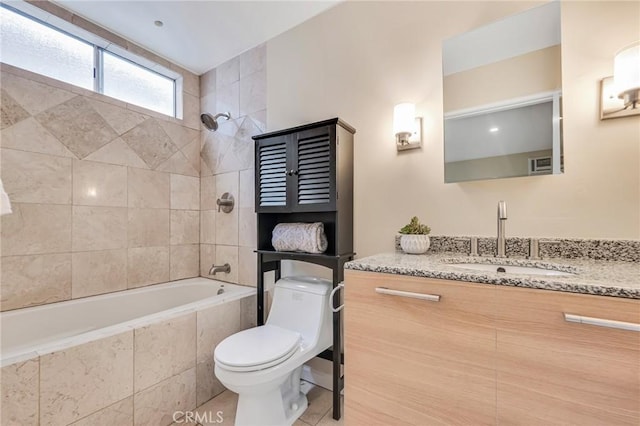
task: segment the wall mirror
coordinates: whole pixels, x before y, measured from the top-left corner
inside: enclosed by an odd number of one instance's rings
[[[443,44],[444,165],[446,183],[522,176],[563,173],[561,110],[562,106],[561,77],[560,2],[554,1],[446,40]]]

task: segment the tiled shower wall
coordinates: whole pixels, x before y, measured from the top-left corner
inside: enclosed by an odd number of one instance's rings
[[[2,101],[1,130],[1,178],[12,202],[13,214],[1,217],[1,249],[0,294],[2,311],[126,289],[199,275],[200,144],[200,125],[196,113],[185,115],[185,121],[171,118],[101,95],[3,64],[0,85]],[[184,81],[185,111],[198,111],[199,85],[197,77],[187,74]]]
[[[201,111],[211,113],[230,112],[232,119],[228,121],[221,120],[217,132],[202,131],[201,201],[201,243],[200,247],[201,275],[206,276],[211,265],[229,263],[232,269],[229,274],[217,274],[215,278],[246,285],[255,285],[256,279],[256,215],[254,211],[254,142],[250,137],[265,132],[266,114],[266,46],[262,45],[248,51],[201,76],[200,81]],[[227,191],[234,197],[236,204],[231,213],[217,212],[216,200]]]

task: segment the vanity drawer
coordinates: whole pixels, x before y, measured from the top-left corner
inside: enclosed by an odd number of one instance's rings
[[[499,424],[525,424],[638,425],[640,421],[640,332],[607,327],[620,326],[619,322],[630,324],[640,324],[640,301],[638,300],[498,286],[496,318],[497,334],[497,415]],[[565,314],[591,318],[601,326],[566,321]]]
[[[422,425],[443,423],[450,424],[495,424],[495,327],[494,320],[495,286],[346,270],[345,275],[345,425],[386,425],[393,424]]]

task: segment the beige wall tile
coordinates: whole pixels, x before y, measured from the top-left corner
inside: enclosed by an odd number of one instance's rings
[[[77,96],[69,100],[46,110],[36,115],[35,118],[52,134],[59,140],[72,152],[81,159],[94,152],[117,137],[117,134],[96,111],[84,96]]]
[[[0,125],[0,129],[5,129],[30,117],[30,114],[14,99],[3,89],[0,89],[1,96],[0,103],[1,111],[0,116],[1,121]]]
[[[123,290],[127,288],[127,249],[84,252],[73,253],[72,262],[72,297],[77,298]]]
[[[125,248],[127,247],[127,209],[118,207],[97,207],[73,206],[73,235],[72,250],[75,252],[82,251],[103,250]]]
[[[133,396],[130,396],[90,415],[82,419],[71,424],[70,426],[133,426]]]
[[[71,159],[48,155],[2,148],[0,153],[1,163],[1,175],[4,187],[12,202],[63,204],[71,204]]]
[[[1,257],[2,267],[0,274],[0,295],[1,299],[0,304],[2,310],[7,310],[71,299],[71,254],[65,254],[55,254]]]
[[[147,425],[159,426],[170,425],[174,421],[173,417],[174,411],[185,411],[195,409],[196,405],[195,392],[196,394],[196,369],[192,368],[178,375],[169,378],[160,383],[134,395],[134,425],[139,426],[149,426]]]
[[[211,278],[208,273],[211,267],[215,262],[215,250],[216,246],[211,244],[200,244],[200,276],[207,277]]]
[[[200,239],[199,231],[200,223],[200,212],[189,210],[171,210],[171,236],[170,241],[171,245],[198,244]]]
[[[187,176],[199,176],[198,171],[194,168],[192,163],[185,156],[182,151],[178,151],[174,154],[167,160],[158,166],[156,170],[170,173],[174,173]]]
[[[175,245],[170,247],[170,280],[177,280],[187,278],[195,277],[199,276],[199,244],[192,244],[190,245]]]
[[[152,284],[160,283],[169,281],[170,273],[170,256],[169,245],[162,247],[155,247],[133,248],[128,249],[128,287],[131,288]]]
[[[65,157],[75,158],[75,155],[72,153],[60,142],[39,123],[32,117],[31,117],[1,131],[0,144],[3,148],[10,148],[18,150],[47,154]]]
[[[227,245],[238,245],[238,209],[235,207],[231,213],[218,212],[216,219],[216,243]],[[237,200],[239,189],[239,172],[221,174],[216,176],[216,199],[221,197],[223,193],[228,192],[233,195]]]
[[[233,118],[238,118],[240,113],[239,100],[239,89],[240,85],[238,81],[229,84],[217,87],[216,92],[216,110],[218,111],[229,112]]]
[[[38,424],[39,418],[39,359],[35,358],[22,362],[6,366],[1,369],[1,379],[0,386],[1,390],[0,423],[4,426],[11,426],[34,425]]]
[[[183,124],[188,127],[195,130],[200,130],[201,123],[200,120],[200,101],[199,97],[195,96],[185,93],[183,93]]]
[[[200,207],[199,203],[200,197],[200,182],[199,178],[175,174],[171,174],[171,209],[192,210],[198,210]]]
[[[197,386],[198,406],[224,390],[224,388],[215,377],[214,372],[214,362],[213,353],[216,346],[227,337],[241,330],[240,317],[240,300],[236,300],[202,310],[197,312],[197,359],[199,375],[198,376]]]
[[[242,330],[258,326],[257,325],[257,295],[253,295],[240,299],[241,305],[241,320],[240,325]]]
[[[65,425],[111,405],[129,396],[133,390],[133,330],[50,354],[41,357],[40,380],[40,424]]]
[[[231,266],[231,271],[228,273],[217,273],[214,278],[223,281],[237,283],[238,281],[238,247],[236,246],[216,245],[216,265],[223,265],[227,263]]]
[[[170,175],[167,173],[140,169],[128,168],[128,207],[133,208],[170,208]]]
[[[200,136],[198,135],[195,139],[182,149],[181,151],[197,173],[195,176],[200,176]]]
[[[211,94],[215,94],[217,73],[217,70],[214,68],[201,75],[200,76],[200,96],[201,98]]]
[[[243,285],[256,286],[257,274],[257,254],[254,252],[255,248],[251,247],[239,247],[238,250],[238,283]]]
[[[3,256],[14,255],[48,253],[59,253],[71,251],[71,205],[33,204],[12,203],[13,214],[1,216],[2,238],[2,252]]]
[[[74,93],[54,87],[12,74],[3,72],[2,75],[2,87],[26,110],[31,114],[34,115],[64,102],[76,96]]]
[[[159,120],[155,118],[150,118],[120,136],[138,155],[152,169],[154,169],[173,155],[178,149],[165,132],[160,125]]]
[[[170,209],[128,209],[128,248],[141,247],[164,246],[169,245],[170,237]]]
[[[128,110],[126,107],[114,105],[106,102],[102,99],[88,99],[88,101],[97,112],[114,129],[118,135],[122,135],[136,126],[144,122],[147,118],[142,114]]]
[[[239,245],[246,247],[257,247],[257,217],[253,208],[239,208]]]
[[[230,391],[226,390],[214,399],[208,402],[197,409],[197,413],[202,417],[207,419],[201,424],[204,426],[215,425],[217,424],[221,426],[230,426],[235,424],[235,419],[238,399],[238,395]],[[217,415],[219,412],[222,418],[221,424]]]
[[[239,58],[235,57],[220,65],[216,69],[216,88],[226,85],[230,84],[239,80],[240,76],[239,66]]]
[[[196,343],[196,313],[184,315],[134,330],[135,339],[134,364],[134,392],[138,392],[184,371],[195,367]]]
[[[253,209],[255,202],[255,179],[254,168],[244,170],[240,171],[239,176],[239,201],[238,203],[240,208],[249,208]]]
[[[181,73],[183,77],[183,91],[189,94],[196,96],[200,96],[200,81],[199,76],[189,72],[183,71]]]
[[[197,375],[196,380],[196,401],[198,407],[226,390],[226,388],[217,378],[214,373],[214,361],[212,356],[206,360],[197,363],[196,370]]]
[[[149,169],[148,165],[120,138],[113,139],[113,141],[86,157],[85,160],[93,161],[138,168]]]
[[[182,149],[192,141],[199,136],[199,130],[195,130],[176,123],[171,122],[167,121],[159,121],[158,123],[176,146],[178,149]],[[199,120],[199,115],[197,116],[198,120]]]
[[[104,206],[127,207],[127,168],[123,166],[114,165],[82,160],[74,160],[73,165],[73,205]]]
[[[266,66],[266,44],[262,44],[243,53],[239,57],[239,77],[242,79],[247,76],[256,72],[265,70]]]
[[[218,214],[215,210],[208,210],[206,211],[201,211],[200,216],[200,242],[208,244],[216,244],[216,218]]]
[[[216,176],[212,176],[201,177],[200,206],[201,210],[216,210],[217,208],[216,202],[217,198],[216,185]]]
[[[239,86],[239,102],[240,116],[246,116],[257,111],[265,109],[267,100],[266,97],[266,72],[262,71],[259,71],[241,78]]]

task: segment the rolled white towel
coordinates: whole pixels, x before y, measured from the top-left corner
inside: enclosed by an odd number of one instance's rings
[[[12,213],[11,204],[8,196],[4,189],[1,179],[0,180],[0,215],[8,214]]]
[[[326,251],[328,245],[327,238],[324,231],[324,226],[322,222],[314,223],[281,223],[276,225],[272,233],[272,245],[276,251],[295,251],[320,254]]]

